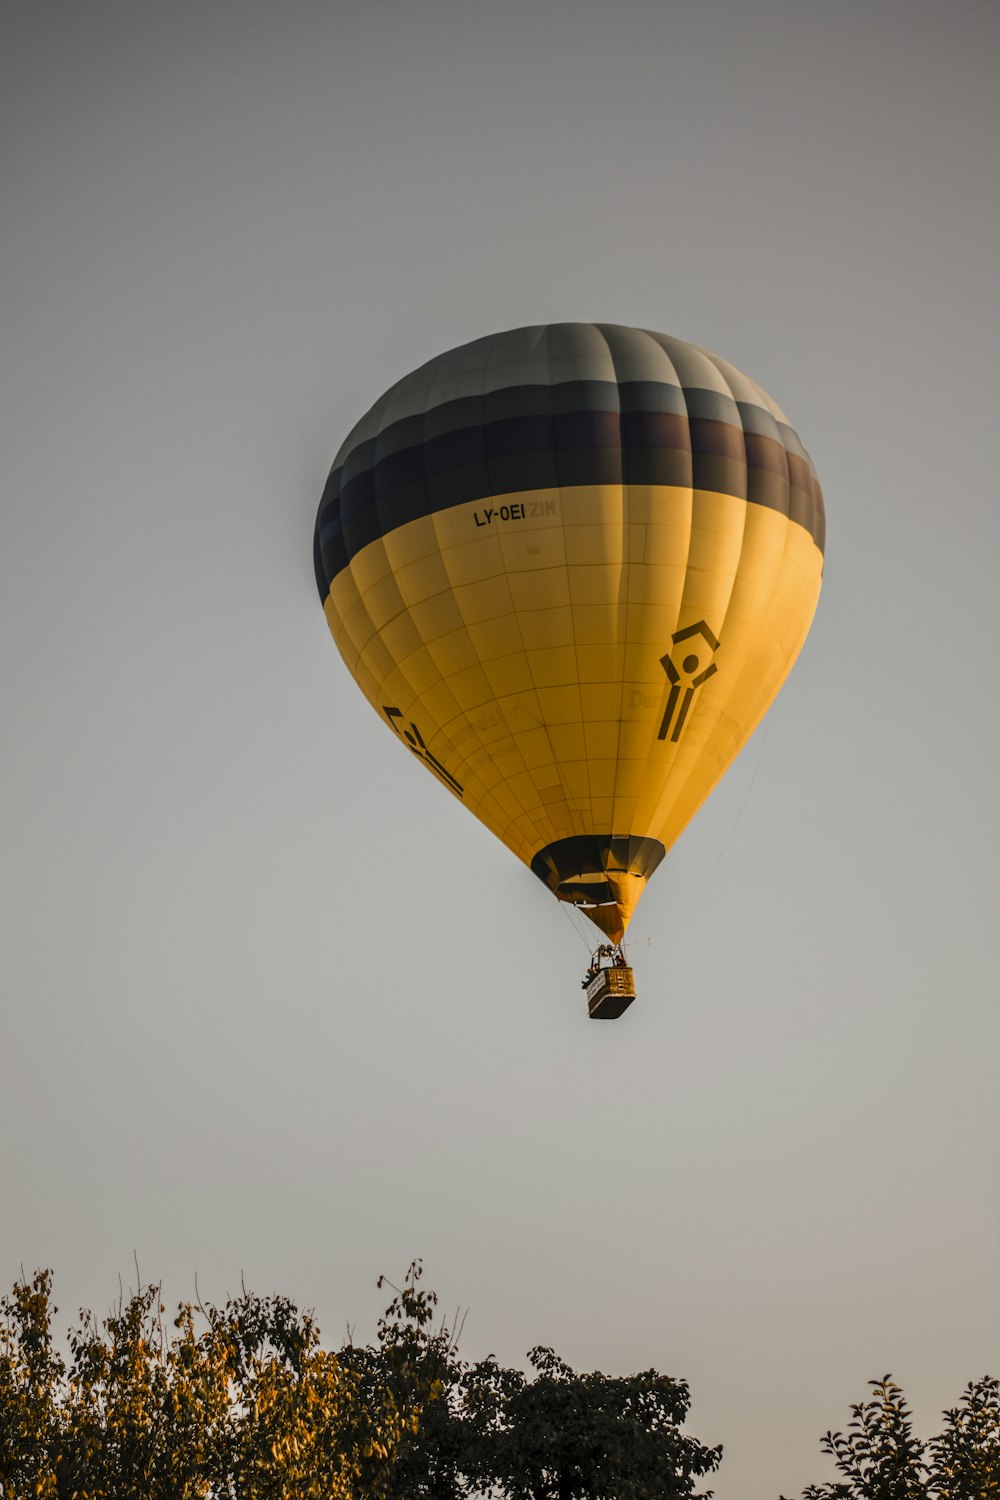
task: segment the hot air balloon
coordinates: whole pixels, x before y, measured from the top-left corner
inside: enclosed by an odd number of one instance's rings
[[[699,347],[659,333],[609,324],[563,323],[522,328],[482,338],[430,360],[389,389],[352,430],[335,458],[319,507],[314,546],[316,581],[331,632],[352,676],[386,726],[447,792],[459,799],[562,901],[578,906],[605,935],[585,982],[593,1016],[619,1015],[635,992],[620,944],[647,882],[770,706],[803,644],[818,601],[823,565],[824,507],[813,464],[781,409],[748,376]]]

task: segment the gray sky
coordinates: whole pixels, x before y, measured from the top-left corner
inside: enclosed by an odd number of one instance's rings
[[[658,1368],[692,1382],[692,1430],[726,1446],[719,1500],[764,1500],[830,1474],[817,1440],[885,1369],[903,1382],[925,1430],[978,1374],[1000,1371],[997,839],[996,217],[993,7],[985,3],[514,3],[27,3],[3,5],[0,69],[2,332],[2,956],[0,1282],[42,1263],[56,1266],[59,1307],[107,1306],[133,1259],[175,1299],[248,1285],[315,1305],[327,1339],[373,1333],[379,1271],[400,1275],[416,1253],[448,1303],[470,1307],[464,1350],[513,1362],[544,1341],[582,1368]],[[586,950],[569,914],[392,741],[350,680],[327,633],[310,570],[313,516],[331,458],[352,424],[393,380],[445,348],[507,326],[581,318],[650,326],[705,345],[747,371],[784,406],[817,464],[829,510],[826,584],[811,637],[773,713],[652,883],[631,929],[640,1000],[616,1027],[589,1026],[578,985]]]

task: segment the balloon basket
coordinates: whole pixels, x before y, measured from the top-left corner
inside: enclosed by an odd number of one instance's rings
[[[628,966],[620,949],[602,945],[594,954],[590,968],[583,981],[590,1019],[618,1019],[629,1006],[636,996],[633,970]]]

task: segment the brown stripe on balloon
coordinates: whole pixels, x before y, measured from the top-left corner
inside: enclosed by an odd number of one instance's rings
[[[782,445],[754,430],[769,421],[771,431],[781,430],[767,412],[742,405],[742,424],[704,415],[709,392],[688,391],[693,413],[627,408],[628,387],[620,387],[621,409],[581,407],[578,411],[530,411],[489,421],[475,415],[477,409],[490,411],[489,398],[463,398],[433,409],[425,418],[408,418],[393,425],[390,431],[362,441],[348,451],[339,469],[341,502],[349,504],[353,484],[373,484],[369,476],[376,471],[382,476],[376,488],[384,493],[425,475],[485,457],[544,450],[588,447],[667,448],[748,460],[753,466],[769,468],[781,462]],[[541,390],[551,399],[571,388],[576,392],[587,389],[587,382],[570,382]],[[539,388],[509,389],[502,394],[509,397],[536,395]],[[452,413],[442,431],[438,428],[437,417],[445,410]],[[789,456],[802,463],[797,440]],[[663,387],[665,395],[681,396],[679,389]],[[716,395],[715,404],[720,411],[725,403]],[[789,445],[794,435],[787,429]]]
[[[724,458],[746,465],[746,452],[743,429],[734,425],[716,420],[693,418],[689,422],[691,451],[699,455]]]
[[[787,483],[789,472],[789,454],[783,445],[776,440],[748,430],[744,430],[744,445],[748,467],[771,472],[782,477]]]
[[[686,417],[674,412],[586,410],[528,414],[452,430],[377,458],[378,439],[362,441],[330,475],[317,522],[316,575],[321,593],[349,560],[372,541],[414,520],[471,501],[546,489],[625,484],[676,486],[729,494],[786,514],[822,547],[824,522],[822,497],[810,463],[772,438],[713,417]]]

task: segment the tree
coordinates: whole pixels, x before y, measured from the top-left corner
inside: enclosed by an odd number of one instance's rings
[[[550,1349],[539,1347],[529,1353],[534,1379],[489,1360],[470,1368],[464,1382],[464,1400],[471,1440],[468,1445],[470,1474],[488,1493],[514,1500],[667,1500],[694,1495],[694,1479],[714,1471],[721,1459],[722,1447],[708,1448],[680,1430],[690,1404],[688,1385],[650,1370],[624,1377],[575,1372]]]
[[[393,1391],[395,1400],[421,1402],[418,1421],[401,1437],[398,1453],[386,1480],[386,1500],[452,1500],[483,1495],[510,1500],[667,1500],[694,1495],[694,1479],[717,1468],[722,1448],[708,1448],[680,1430],[691,1402],[687,1385],[651,1370],[624,1378],[576,1372],[549,1349],[536,1348],[528,1355],[534,1379],[491,1358],[472,1365],[458,1358],[459,1325],[434,1327],[437,1294],[419,1289],[421,1266],[415,1261],[380,1325],[377,1347],[341,1353],[350,1367],[362,1373],[367,1398]]]
[[[52,1347],[51,1318],[56,1309],[51,1305],[52,1271],[39,1270],[30,1282],[23,1280],[15,1284],[11,1294],[0,1299],[0,1496],[56,1495],[52,1456],[57,1453],[64,1419],[60,1400],[64,1371],[63,1360]]]
[[[395,1295],[378,1323],[376,1344],[359,1347],[350,1342],[341,1350],[340,1359],[358,1380],[363,1398],[371,1407],[408,1414],[378,1493],[383,1500],[459,1500],[468,1493],[465,1480],[466,1436],[460,1413],[462,1381],[466,1367],[457,1355],[458,1333],[443,1323],[434,1328],[438,1294],[421,1287],[422,1265],[413,1261],[401,1288],[380,1277],[378,1287],[390,1286]]]
[[[823,1451],[834,1459],[844,1480],[806,1487],[801,1500],[1000,1500],[1000,1382],[989,1376],[968,1385],[960,1405],[944,1413],[945,1429],[926,1444],[913,1434],[911,1414],[900,1387],[887,1375],[869,1383],[875,1390],[871,1400],[851,1406],[852,1419],[846,1432],[828,1431],[822,1440]]]
[[[967,1385],[960,1405],[945,1412],[945,1430],[930,1442],[935,1500],[1000,1500],[1000,1379],[985,1377]]]
[[[53,1349],[50,1271],[42,1271],[0,1301],[0,1495],[4,1500],[72,1496],[80,1500],[367,1500],[381,1500],[404,1433],[416,1426],[424,1392],[364,1391],[357,1375],[333,1353],[323,1350],[313,1318],[283,1297],[259,1297],[246,1291],[220,1308],[184,1303],[168,1328],[158,1286],[140,1287],[100,1321],[84,1309],[69,1337],[70,1361]]]

